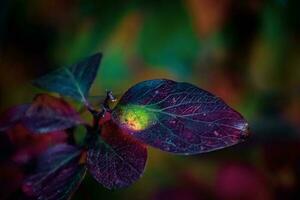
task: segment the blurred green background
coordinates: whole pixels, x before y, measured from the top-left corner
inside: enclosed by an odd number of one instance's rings
[[[165,78],[192,83],[221,97],[230,105],[244,115],[249,122],[252,135],[250,140],[242,144],[220,151],[194,156],[178,156],[165,153],[149,147],[149,157],[144,176],[130,188],[114,191],[105,189],[88,175],[74,196],[74,200],[119,199],[177,199],[300,199],[300,193],[300,103],[300,54],[299,37],[300,29],[299,0],[175,0],[171,1],[123,0],[2,0],[0,4],[0,112],[17,103],[30,102],[37,90],[30,85],[30,81],[58,67],[74,63],[96,52],[102,52],[104,56],[96,81],[92,89],[92,95],[103,95],[107,88],[120,95],[137,82],[148,79]],[[14,199],[7,193],[14,193],[14,189],[4,191],[1,186],[4,199]],[[0,186],[7,184],[5,177],[0,182]],[[6,168],[1,167],[0,180]]]

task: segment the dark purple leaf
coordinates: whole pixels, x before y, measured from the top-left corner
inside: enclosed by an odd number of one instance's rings
[[[5,131],[13,126],[20,121],[23,117],[26,111],[29,107],[31,105],[27,104],[22,104],[24,105],[19,105],[11,108],[9,109],[1,115],[0,122],[0,131]]]
[[[94,55],[83,60],[76,64],[72,65],[69,67],[61,68],[34,81],[34,85],[60,94],[65,96],[69,96],[73,98],[81,101],[86,102],[86,98],[91,85],[95,78],[98,70],[100,61],[102,56],[100,53]]]
[[[129,133],[136,138],[145,143],[166,151],[181,154],[193,154],[207,152],[230,146],[236,144],[244,139],[248,134],[248,125],[244,118],[237,112],[228,106],[224,101],[208,92],[188,83],[178,83],[170,80],[160,79],[141,82],[129,89],[124,95],[114,110],[112,116],[115,122],[117,122],[121,128]]]
[[[23,122],[27,128],[29,128],[32,132],[37,133],[44,133],[62,130],[72,127],[76,125],[84,123],[77,112],[65,101],[63,99],[51,96],[45,94],[41,94],[36,96],[31,106],[27,110],[23,118]]]
[[[46,200],[60,200],[69,199],[73,192],[77,189],[83,178],[87,169],[80,163],[81,155],[81,151],[73,146],[65,144],[60,144],[55,146],[47,151],[39,158],[36,173],[26,178],[22,186],[22,188],[25,194],[36,199]]]
[[[130,185],[134,182],[139,179],[143,172],[147,158],[147,152],[146,147],[141,144],[133,138],[128,135],[123,134],[121,130],[114,124],[110,120],[103,125],[103,129],[101,135],[98,142],[89,149],[87,155],[87,165],[90,172],[96,180],[105,186],[106,188],[111,189],[126,187]]]

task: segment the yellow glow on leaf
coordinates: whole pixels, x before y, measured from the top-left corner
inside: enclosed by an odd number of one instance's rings
[[[153,121],[153,114],[148,112],[146,109],[141,106],[133,105],[127,105],[122,108],[122,113],[120,117],[120,119],[121,123],[126,125],[129,129],[136,131],[144,130],[145,129],[149,127],[149,126]]]

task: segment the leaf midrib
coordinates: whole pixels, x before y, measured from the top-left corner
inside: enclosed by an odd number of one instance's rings
[[[76,152],[68,157],[69,158],[65,159],[58,165],[54,168],[48,172],[47,172],[46,176],[45,176],[38,181],[37,183],[41,183],[44,180],[49,176],[55,172],[61,167],[67,163],[80,154],[80,151],[78,151]],[[43,173],[42,171],[41,173]]]
[[[140,173],[130,162],[126,162],[124,158],[123,157],[119,155],[119,153],[115,151],[115,149],[111,146],[113,145],[111,145],[104,140],[105,139],[100,138],[101,142],[105,144],[104,145],[108,147],[117,157],[118,158],[123,162],[128,164],[135,172],[139,177]]]
[[[75,88],[76,86],[78,92],[81,97],[81,100],[85,102],[86,100],[85,95],[83,93],[82,89],[78,83],[78,81],[75,77],[73,73],[67,68],[63,68],[64,70],[69,76],[72,80],[73,83],[74,81]]]
[[[150,108],[146,105],[143,105],[144,109],[146,109],[146,110],[158,113],[164,114],[172,117],[176,117],[191,121],[200,123],[209,124],[213,124],[211,123],[226,127],[235,129],[240,131],[244,131],[245,130],[241,130],[233,126],[230,126],[226,124],[220,123],[215,122],[221,120],[219,119],[209,122],[207,121],[195,120],[179,115],[166,112],[156,109],[152,108]]]

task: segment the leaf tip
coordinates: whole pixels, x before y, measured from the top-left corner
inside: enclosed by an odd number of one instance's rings
[[[96,63],[100,64],[101,58],[102,60],[103,54],[100,52],[98,52],[94,54],[91,56],[91,59],[95,60]]]
[[[241,139],[244,140],[248,139],[250,136],[251,138],[252,132],[250,131],[249,124],[246,122],[243,128],[243,130],[241,134]]]

